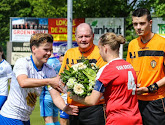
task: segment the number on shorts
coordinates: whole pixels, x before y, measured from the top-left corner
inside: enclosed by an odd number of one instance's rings
[[[127,87],[128,85],[128,90],[132,89],[132,95],[135,95],[136,86],[135,81],[133,76],[132,71],[128,71],[128,83]]]

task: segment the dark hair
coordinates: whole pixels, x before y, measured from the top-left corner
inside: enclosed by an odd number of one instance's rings
[[[152,20],[151,15],[149,10],[145,8],[138,8],[140,9],[136,9],[132,14],[132,16],[137,17],[141,17],[145,15],[147,15],[147,17],[148,21]]]
[[[114,33],[110,32],[112,33],[108,32],[104,34],[99,38],[99,40],[101,45],[103,46],[107,44],[108,44],[113,51],[118,51],[120,47],[120,44],[124,44],[126,40],[125,39],[122,35],[118,35],[118,36]]]
[[[5,58],[4,52],[2,55],[2,59],[6,59]],[[3,51],[2,47],[0,45],[0,52],[3,52]]]
[[[40,44],[43,43],[50,42],[48,43],[53,43],[53,36],[51,34],[45,33],[37,33],[33,35],[32,34],[30,41],[30,47],[32,50],[32,46],[37,46],[38,48]]]

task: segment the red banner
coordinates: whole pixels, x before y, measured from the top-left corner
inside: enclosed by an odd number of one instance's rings
[[[48,29],[48,33],[52,34],[53,37],[55,42],[59,41],[63,41],[67,42],[67,19],[65,18],[59,18],[55,19],[48,19],[48,25],[49,25]],[[75,32],[76,28],[80,23],[84,23],[85,22],[85,18],[80,18],[78,19],[73,19],[72,28],[72,41],[75,41]]]

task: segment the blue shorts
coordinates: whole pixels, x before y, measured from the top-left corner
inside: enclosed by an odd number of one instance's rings
[[[7,99],[7,96],[0,95],[0,111],[3,105]]]
[[[60,118],[69,119],[69,115],[63,111],[61,110],[59,110],[60,114]]]
[[[8,118],[1,115],[0,116],[0,125],[30,125],[30,120],[26,121],[22,121],[17,119]]]
[[[59,110],[53,102],[52,100],[46,99],[42,100],[44,99],[40,99],[40,115],[43,117],[50,116],[57,117],[58,116],[58,112]]]

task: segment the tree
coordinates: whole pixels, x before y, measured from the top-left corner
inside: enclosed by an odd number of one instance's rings
[[[6,42],[9,41],[10,21],[10,17],[27,17],[31,16],[31,7],[29,2],[28,1],[28,0],[1,0],[0,3],[0,40],[1,46],[2,46],[5,53],[6,53]]]
[[[165,1],[163,0],[153,0],[155,1],[152,6],[155,12],[155,15],[158,17],[163,17],[164,21],[165,19],[165,10],[164,12],[165,8]]]
[[[66,18],[67,16],[67,1],[65,0],[29,0],[30,3],[32,8],[32,16],[35,17],[43,17],[52,18],[50,17],[55,18]]]

